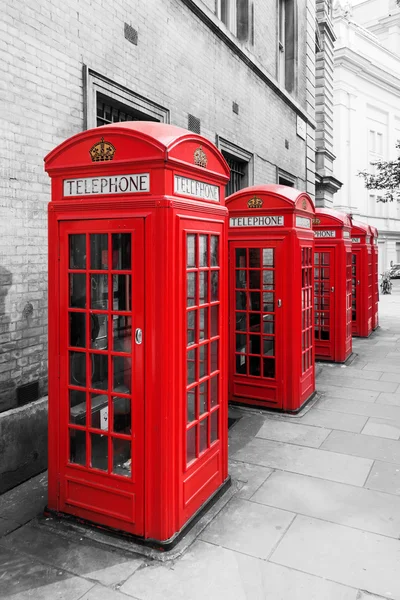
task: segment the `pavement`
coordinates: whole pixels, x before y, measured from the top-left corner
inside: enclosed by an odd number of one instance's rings
[[[144,555],[114,540],[113,545],[102,534],[87,536],[84,529],[59,527],[42,516],[46,498],[46,474],[40,475],[0,496],[0,598],[10,600],[204,600],[357,600],[400,599],[400,281],[394,281],[393,294],[380,299],[380,327],[370,338],[353,340],[354,360],[348,365],[319,364],[316,400],[298,415],[292,416],[234,409],[240,418],[230,430],[230,473],[234,483],[229,494],[214,506],[208,517],[176,552],[159,559],[155,553]]]

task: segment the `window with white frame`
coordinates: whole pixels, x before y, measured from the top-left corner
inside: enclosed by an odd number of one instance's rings
[[[253,44],[253,2],[250,0],[216,0],[216,15],[225,25],[231,32],[235,36],[241,41],[248,41]]]
[[[116,83],[100,74],[93,71],[85,66],[84,69],[84,82],[86,95],[85,110],[85,128],[87,129],[115,122],[140,120],[149,121],[155,121],[169,123],[169,111],[163,107]]]
[[[295,93],[296,89],[297,67],[297,45],[298,41],[297,22],[297,7],[296,0],[278,0],[278,69],[278,79],[281,85],[290,93]]]
[[[217,135],[216,144],[230,167],[230,179],[225,190],[225,195],[228,196],[238,191],[243,188],[253,184],[253,155],[249,152],[222,138]]]

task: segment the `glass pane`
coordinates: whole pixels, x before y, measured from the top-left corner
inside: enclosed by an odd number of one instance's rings
[[[130,275],[118,274],[113,274],[113,311],[132,311],[132,300],[131,277]]]
[[[217,236],[211,236],[210,239],[210,262],[211,266],[218,266],[219,264],[219,237]]]
[[[259,311],[260,309],[260,293],[258,292],[250,292],[250,303],[249,310],[254,311]]]
[[[187,273],[187,305],[188,307],[193,306],[196,304],[196,298],[195,294],[196,290],[196,275],[198,275],[194,272],[191,272]]]
[[[107,310],[108,306],[108,274],[90,274],[91,302],[91,308],[101,310]]]
[[[79,464],[85,466],[86,464],[86,433],[85,431],[70,429],[69,432],[69,441],[70,445],[69,460],[72,463]]]
[[[219,376],[218,375],[213,377],[210,380],[210,406],[211,408],[218,405],[218,380]]]
[[[245,331],[247,330],[246,319],[246,313],[236,312],[236,330],[241,331]]]
[[[250,248],[249,251],[249,267],[252,268],[256,268],[260,266],[260,249],[258,248]]]
[[[249,288],[254,289],[260,289],[260,271],[258,270],[251,270],[253,271],[249,271]]]
[[[314,256],[314,263],[315,265],[319,265],[319,259],[320,253],[316,252]]]
[[[219,343],[218,340],[211,342],[211,369],[210,371],[211,373],[217,370],[218,370],[218,347]]]
[[[275,352],[274,347],[274,338],[264,338],[263,341],[263,354],[265,355],[274,356]]]
[[[195,382],[196,380],[196,349],[187,352],[187,385],[189,385]]]
[[[90,338],[91,340],[90,347],[95,349],[102,350],[106,350],[108,347],[108,329],[107,327],[108,319],[107,315],[92,313],[90,315]]]
[[[108,355],[104,354],[90,354],[90,358],[91,380],[92,382],[91,387],[95,389],[106,390],[108,387]]]
[[[112,401],[113,403],[113,432],[129,435],[131,434],[131,398],[113,397]]]
[[[131,352],[132,346],[132,321],[131,317],[125,316],[120,316],[114,315],[112,319],[113,323],[113,349],[114,351],[130,353]]]
[[[255,332],[260,332],[261,322],[261,315],[258,313],[251,313],[249,314],[249,318],[250,324],[249,331],[252,332],[257,333]]]
[[[131,234],[127,233],[118,233],[116,234],[112,234],[112,247],[113,251],[112,256],[112,268],[116,270],[127,270],[131,269]]]
[[[270,248],[264,248],[263,251],[263,265],[264,267],[269,266],[274,266],[274,249]]]
[[[263,333],[268,333],[273,334],[274,332],[274,315],[264,315],[263,318]]]
[[[246,253],[246,249],[244,248],[239,248],[238,250],[237,248],[235,252],[236,256],[236,267],[244,268],[247,266]]]
[[[206,235],[200,235],[199,238],[199,266],[202,267],[208,266],[208,236]]]
[[[186,456],[187,464],[188,464],[193,460],[196,458],[196,426],[191,427],[187,432],[187,441]]]
[[[204,308],[199,310],[199,339],[201,340],[209,338],[208,333],[208,308]]]
[[[80,347],[84,348],[86,345],[86,313],[69,313],[69,342],[70,346],[76,347]]]
[[[245,292],[236,292],[236,309],[241,310],[246,310],[247,306],[247,293]]]
[[[264,357],[263,362],[263,373],[264,377],[273,378],[275,378],[275,359],[265,359]]]
[[[76,308],[86,308],[86,275],[83,273],[72,273],[69,275],[70,287],[70,299],[69,306]]]
[[[211,271],[211,302],[213,302],[218,301],[219,297],[219,271]]]
[[[115,356],[113,358],[113,390],[123,393],[129,393],[131,390],[131,357]]]
[[[203,414],[208,411],[208,383],[206,382],[199,386],[199,417]]]
[[[70,384],[78,386],[86,387],[86,354],[79,352],[70,352]]]
[[[263,289],[273,289],[274,287],[274,271],[263,271]]]
[[[260,358],[255,356],[249,356],[249,375],[255,376],[259,376],[261,375],[260,368]]]
[[[108,268],[108,234],[90,234],[90,254],[91,252],[90,268],[94,270],[103,270]]]
[[[70,246],[70,260],[69,265],[70,269],[86,269],[86,234],[73,234],[69,236]]]
[[[211,420],[210,426],[211,424],[210,431],[210,443],[212,443],[218,439],[218,412],[220,411],[216,411],[211,414],[210,420]]]
[[[91,416],[90,425],[91,427],[108,431],[109,425],[108,394],[90,393],[91,411]]]
[[[187,346],[189,346],[195,343],[195,337],[196,315],[196,311],[194,310],[187,312]]]
[[[260,348],[261,341],[261,337],[258,335],[250,335],[249,338],[249,353],[252,354],[261,354],[261,346]]]
[[[109,470],[108,469],[108,436],[95,434],[91,433],[91,467],[105,471]]]
[[[83,391],[73,390],[69,390],[69,422],[75,424],[82,426],[86,426],[86,393]]]
[[[242,289],[247,287],[246,280],[246,275],[247,271],[243,270],[236,270],[236,288],[242,288]]]
[[[210,309],[210,317],[211,315],[210,326],[211,330],[210,335],[212,337],[217,336],[219,333],[219,307],[218,305],[216,306],[212,306]]]
[[[266,312],[273,312],[274,310],[274,294],[270,293],[263,293],[263,311]]]
[[[113,473],[119,475],[127,477],[131,477],[131,441],[122,439],[115,438],[112,440],[113,450]]]
[[[241,374],[246,374],[246,369],[247,369],[246,365],[247,359],[246,355],[236,355],[236,373]]]
[[[196,266],[195,257],[195,237],[197,236],[188,233],[187,238],[187,266],[188,268],[192,268]]]
[[[247,336],[243,334],[236,334],[236,351],[242,353],[246,353],[247,349],[246,350],[247,340]]]
[[[208,344],[199,347],[199,378],[201,378],[208,374]]]
[[[208,445],[208,417],[207,417],[200,422],[200,447],[199,449],[200,453],[207,449]]]
[[[187,423],[189,423],[195,420],[196,419],[195,404],[195,389],[193,389],[187,392]]]
[[[203,304],[208,303],[208,271],[203,271],[199,272],[199,304]]]

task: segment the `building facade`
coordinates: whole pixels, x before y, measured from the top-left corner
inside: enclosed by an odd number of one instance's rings
[[[227,194],[250,184],[281,182],[315,194],[315,6],[312,0],[137,0],[90,1],[28,0],[19,8],[10,0],[6,0],[0,24],[2,123],[1,163],[0,310],[0,411],[19,420],[19,438],[28,438],[36,416],[45,428],[46,400],[32,401],[45,395],[47,390],[47,313],[53,309],[47,303],[47,206],[50,196],[50,182],[43,169],[43,157],[63,140],[85,129],[123,120],[152,120],[171,123],[204,135],[221,149],[232,169]],[[10,452],[0,444],[1,468],[17,471],[18,453],[15,447]],[[7,433],[4,419],[0,423],[0,434],[13,438],[13,430]],[[37,465],[43,460],[43,450],[33,449]]]
[[[335,167],[337,176],[344,184],[335,197],[335,208],[351,213],[358,219],[377,227],[379,231],[379,274],[388,269],[391,263],[400,263],[400,204],[396,202],[386,203],[378,202],[379,191],[365,189],[363,179],[358,176],[359,171],[365,170],[374,173],[373,162],[378,159],[388,160],[397,156],[395,145],[400,139],[400,10],[395,0],[364,0],[352,8],[347,5],[336,4],[334,11],[334,23],[336,35],[334,73],[334,153],[337,157]]]

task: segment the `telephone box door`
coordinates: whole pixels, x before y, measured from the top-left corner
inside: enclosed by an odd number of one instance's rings
[[[314,267],[314,302],[315,318],[314,329],[316,348],[316,352],[320,358],[333,359],[335,355],[335,266],[335,250],[327,248],[318,248],[318,245],[315,252]]]
[[[258,242],[239,241],[230,243],[230,279],[231,299],[230,314],[235,323],[230,322],[230,360],[234,362],[229,371],[234,374],[230,381],[230,396],[244,402],[265,404],[266,401],[277,408],[282,408],[282,400],[284,393],[282,389],[282,340],[283,336],[281,307],[282,301],[282,254],[281,242],[266,241]]]
[[[60,322],[59,425],[59,510],[115,528],[142,535],[144,531],[144,331],[144,229],[143,218],[119,220],[68,221],[60,223],[60,294],[59,317]]]
[[[358,335],[360,327],[359,323],[360,321],[361,308],[360,304],[361,300],[360,293],[360,279],[361,275],[360,270],[361,267],[360,262],[361,256],[359,251],[353,251],[352,254],[352,331],[353,335]]]

